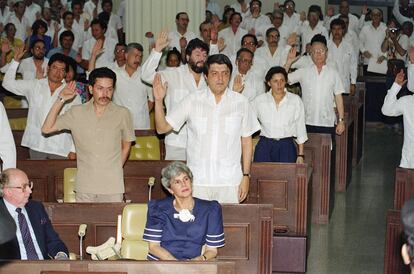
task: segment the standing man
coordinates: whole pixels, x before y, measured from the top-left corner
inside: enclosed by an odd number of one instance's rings
[[[33,184],[22,170],[14,168],[10,168],[3,171],[0,177],[0,208],[9,214],[13,218],[17,228],[14,238],[0,246],[0,259],[40,260],[53,258],[56,259],[68,259],[68,249],[53,228],[46,211],[42,203],[29,199],[32,192]]]
[[[189,19],[188,14],[185,12],[180,12],[178,13],[177,13],[175,22],[176,24],[176,30],[169,32],[168,37],[170,41],[169,46],[171,49],[175,47],[176,48],[182,53],[185,49],[188,43],[192,40],[198,37],[197,36],[196,34],[192,32],[187,30],[188,29]]]
[[[72,138],[69,133],[61,133],[46,137],[42,135],[41,130],[42,125],[46,116],[53,104],[58,98],[65,86],[63,80],[67,71],[66,58],[63,54],[56,54],[52,56],[48,63],[47,78],[28,80],[15,80],[17,68],[22,57],[25,53],[22,48],[16,48],[14,59],[10,64],[3,81],[3,87],[14,94],[27,97],[29,105],[27,123],[22,140],[22,146],[29,147],[30,159],[62,159],[68,157],[70,152],[74,151]],[[61,113],[67,111],[72,105],[81,104],[80,96],[76,96],[72,101],[65,105]]]
[[[328,62],[335,62],[339,74],[341,78],[344,89],[344,93],[354,95],[355,95],[357,74],[358,58],[352,45],[343,39],[343,35],[346,31],[346,27],[345,22],[340,19],[335,19],[330,22],[331,38],[327,43],[328,51]]]
[[[101,20],[95,18],[91,23],[92,38],[88,39],[84,44],[82,48],[82,64],[83,68],[88,69],[89,65],[89,60],[91,57],[92,50],[96,43],[101,43],[104,50],[96,59],[96,68],[108,66],[112,63],[115,57],[114,52],[117,41],[109,37],[105,37],[105,33],[107,29],[107,24]]]
[[[246,48],[242,48],[238,50],[236,58],[236,68],[232,75],[231,80],[229,86],[232,90],[240,93],[246,97],[250,102],[257,96],[265,92],[265,87],[263,79],[254,73],[251,69],[254,57],[254,53]]]
[[[57,116],[67,102],[76,96],[76,83],[71,81],[57,99],[56,97],[42,128],[43,134],[49,134],[63,130],[70,130],[74,139],[77,153],[77,175],[75,189],[77,202],[122,202],[124,190],[123,165],[128,158],[131,144],[135,139],[131,115],[127,108],[118,106],[111,102],[116,82],[116,74],[108,68],[98,68],[91,72],[89,78],[89,90],[94,97],[89,102],[71,109],[65,115]]]
[[[165,104],[167,112],[169,112],[180,106],[179,102],[190,94],[204,90],[207,86],[203,72],[205,63],[210,47],[199,39],[194,39],[189,42],[185,52],[187,64],[159,72],[163,83],[168,82],[168,90],[165,99]],[[155,46],[142,68],[142,80],[148,83],[152,83],[154,79],[162,54],[162,50],[169,45],[167,33],[161,32],[156,41]],[[165,139],[166,149],[166,160],[186,160],[186,155],[185,151],[187,144],[187,128],[184,124],[183,128],[168,134]]]
[[[126,52],[124,53],[126,60],[126,64],[120,68],[114,69],[118,80],[113,99],[114,103],[128,108],[132,115],[134,127],[137,130],[145,130],[150,129],[150,120],[149,113],[153,107],[154,101],[152,93],[152,89],[141,81],[141,76],[142,72],[140,67],[143,54],[143,48],[141,44],[135,43],[131,43],[127,45]]]
[[[260,0],[252,0],[249,5],[250,10],[250,14],[245,17],[242,22],[241,27],[248,31],[250,33],[251,33],[255,34],[256,30],[260,29],[260,27],[268,25],[271,25],[271,22],[268,16],[261,14],[261,10],[262,4]]]
[[[288,75],[289,83],[292,84],[299,82],[302,88],[302,98],[305,109],[305,121],[308,133],[326,133],[331,134],[333,142],[335,133],[341,135],[345,129],[344,116],[344,108],[342,94],[344,90],[340,76],[336,69],[326,64],[328,51],[327,44],[325,37],[321,35],[315,35],[311,42],[311,56],[313,65],[296,70]],[[296,57],[296,51],[292,49],[288,57],[288,61],[286,65],[287,71]],[[336,118],[334,102],[335,102],[339,118],[335,129]]]
[[[2,170],[16,167],[16,151],[14,139],[11,131],[6,111],[2,103],[0,101],[0,157],[2,164],[0,170],[0,175]]]
[[[248,34],[246,30],[240,27],[240,23],[242,22],[242,17],[240,13],[234,12],[230,17],[230,26],[224,29],[219,32],[219,38],[223,38],[226,46],[222,52],[222,53],[226,55],[230,58],[237,53],[241,46],[240,47],[242,37],[246,34]]]
[[[207,82],[209,87],[198,94],[193,93],[182,100],[179,105],[165,116],[163,105],[163,100],[166,94],[168,83],[163,85],[161,81],[161,76],[157,75],[154,81],[155,116],[157,133],[166,133],[173,130],[178,131],[186,122],[188,126],[187,163],[194,175],[193,188],[193,195],[201,199],[216,200],[222,203],[238,203],[243,201],[247,196],[249,190],[250,168],[252,156],[252,134],[261,129],[247,99],[243,96],[229,89],[228,85],[232,71],[232,66],[228,57],[222,54],[211,55],[207,60]]]

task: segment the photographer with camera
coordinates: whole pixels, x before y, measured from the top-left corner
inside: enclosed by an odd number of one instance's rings
[[[408,36],[404,34],[400,31],[401,29],[398,23],[395,19],[389,19],[387,26],[386,35],[382,43],[381,48],[382,52],[387,52],[387,57],[389,61],[396,59],[406,61],[406,56],[409,45],[409,40]]]

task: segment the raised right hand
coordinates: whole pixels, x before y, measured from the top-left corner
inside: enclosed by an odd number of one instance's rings
[[[75,97],[77,93],[76,90],[76,82],[74,81],[70,81],[72,82],[67,83],[64,88],[59,95],[59,97],[63,98],[65,102],[70,100]]]
[[[97,40],[92,50],[92,55],[96,57],[97,56],[102,53],[103,53],[104,49],[103,48],[104,41],[102,39],[98,39],[100,40]]]
[[[26,51],[23,46],[19,47],[16,47],[14,53],[14,59],[16,62],[20,62],[20,61],[26,52]]]
[[[165,97],[168,86],[167,82],[163,84],[162,85],[161,75],[158,73],[157,73],[154,78],[153,85],[153,95],[155,100],[158,101],[162,101]]]
[[[169,45],[168,34],[166,31],[161,31],[158,35],[158,36],[155,42],[155,50],[158,52],[160,52]]]

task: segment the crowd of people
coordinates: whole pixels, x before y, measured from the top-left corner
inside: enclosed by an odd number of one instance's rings
[[[397,99],[397,94],[405,82],[405,67],[409,67],[408,74],[413,73],[414,54],[409,49],[414,40],[413,31],[414,11],[405,1],[395,0],[392,18],[384,24],[381,9],[364,7],[358,17],[350,12],[348,0],[341,0],[338,13],[330,6],[324,15],[320,6],[311,5],[307,12],[296,13],[294,0],[276,3],[271,11],[263,12],[261,0],[238,0],[221,10],[217,2],[206,0],[206,17],[199,27],[199,35],[188,30],[189,16],[185,11],[177,13],[173,31],[146,34],[152,41],[149,57],[142,63],[144,48],[138,41],[125,44],[125,2],[121,1],[118,14],[114,14],[112,0],[41,1],[42,6],[31,0],[15,1],[9,6],[5,0],[0,0],[1,71],[5,73],[2,85],[7,91],[22,97],[22,107],[28,107],[27,124],[21,145],[29,148],[31,159],[76,159],[78,171],[75,189],[77,202],[122,202],[124,193],[123,166],[128,158],[131,144],[135,139],[134,130],[150,128],[150,112],[154,111],[156,131],[165,135],[166,160],[187,161],[187,165],[175,161],[163,171],[163,185],[173,197],[150,203],[145,238],[150,242],[148,259],[191,259],[204,260],[216,257],[218,247],[225,245],[219,203],[204,200],[214,200],[220,203],[239,203],[246,199],[249,189],[251,162],[280,162],[303,163],[307,133],[327,133],[331,135],[333,150],[335,146],[335,135],[342,135],[345,129],[343,96],[355,95],[358,64],[363,65],[365,73],[382,73],[395,80],[384,103],[383,112],[391,116],[404,115],[407,129],[413,128],[411,96]],[[32,186],[23,171],[15,170],[16,154],[13,139],[3,105],[0,103],[0,156],[3,162],[4,175],[1,180],[2,199],[16,221],[21,215],[10,210],[27,205]],[[413,134],[406,130],[401,167],[414,167]],[[190,231],[196,227],[204,233],[194,236],[185,248],[174,239],[177,227]],[[37,240],[29,249],[39,258],[45,254]],[[252,136],[258,131],[260,138],[254,152]],[[291,87],[300,83],[300,92],[293,93]],[[27,250],[20,258],[32,258]],[[201,256],[201,248],[206,242],[207,247]],[[12,195],[20,195],[18,204]],[[67,253],[62,247],[53,256],[60,252]],[[188,242],[189,233],[181,242]],[[15,79],[18,72],[23,79]]]

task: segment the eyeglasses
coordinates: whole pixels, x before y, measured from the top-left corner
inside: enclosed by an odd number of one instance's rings
[[[125,49],[118,49],[114,51],[117,53],[125,53]]]
[[[315,49],[317,50],[313,50],[312,53],[315,54],[325,54],[326,52],[326,50],[324,49]]]
[[[21,186],[7,186],[4,188],[11,188],[20,189],[23,191],[21,192],[26,192],[28,187],[31,191],[33,188],[33,182],[31,181],[28,183],[24,184]]]
[[[253,63],[251,59],[239,59],[241,58],[237,59],[242,63],[244,63],[250,65]]]
[[[247,46],[248,45],[257,45],[253,42],[243,42],[243,45]]]

